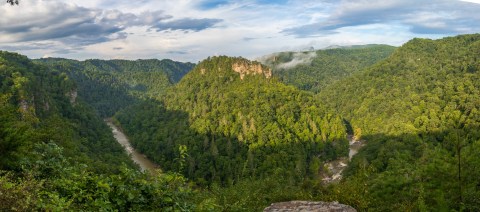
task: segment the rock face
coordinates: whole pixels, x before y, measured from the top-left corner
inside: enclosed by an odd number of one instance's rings
[[[266,78],[270,78],[272,76],[272,72],[271,69],[261,65],[261,64],[257,62],[245,61],[237,61],[239,62],[235,62],[232,66],[233,71],[234,71],[240,74],[240,78],[243,80],[245,75],[252,75],[263,74]]]
[[[292,201],[288,202],[273,203],[268,207],[264,209],[264,212],[357,212],[353,207],[335,202],[326,202],[318,201],[320,202],[300,201]]]
[[[20,111],[23,113],[27,113],[28,111],[29,106],[27,100],[23,99],[21,99],[20,102]]]
[[[70,102],[72,105],[76,103],[76,99],[78,95],[77,90],[78,89],[74,89],[72,90],[67,94],[70,100]]]

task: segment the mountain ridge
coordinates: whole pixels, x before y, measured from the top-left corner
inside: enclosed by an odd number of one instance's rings
[[[317,93],[324,88],[333,83],[374,64],[388,57],[394,51],[395,47],[384,45],[363,45],[353,48],[344,48],[326,49],[314,51],[300,52],[284,52],[276,53],[262,57],[259,61],[273,69],[273,75],[286,84],[293,85],[303,90],[311,91]]]
[[[11,189],[0,185],[0,191],[19,202],[29,198],[14,198],[22,192],[39,199],[34,209],[64,209],[113,210],[184,209],[207,211],[250,211],[261,210],[271,203],[297,199],[336,201],[353,206],[360,211],[444,211],[455,210],[478,211],[480,192],[478,185],[480,157],[480,34],[473,34],[437,39],[413,39],[397,49],[382,46],[376,51],[335,49],[318,53],[333,52],[330,63],[339,68],[310,74],[304,70],[317,69],[322,61],[313,56],[312,64],[293,67],[305,74],[288,76],[301,82],[318,82],[329,73],[345,72],[313,93],[311,87],[284,83],[286,79],[278,76],[266,66],[237,57],[218,56],[205,59],[174,84],[169,74],[138,70],[131,74],[119,69],[142,68],[146,64],[121,66],[122,60],[103,61],[87,60],[88,70],[81,64],[54,58],[47,68],[16,54],[0,52],[0,119],[0,166],[9,173],[0,172],[0,182],[8,182],[17,192],[5,192]],[[109,161],[122,153],[109,145],[111,140],[100,119],[82,98],[75,99],[75,90],[80,96],[79,87],[93,85],[103,85],[91,89],[103,98],[121,93],[105,102],[136,148],[161,165],[164,170],[178,173],[147,177],[129,169],[119,169],[118,161]],[[351,160],[340,182],[326,185],[321,180],[321,176],[329,173],[328,162],[348,154],[347,131],[366,143]],[[32,174],[43,194],[39,194],[19,186],[28,182],[28,176],[18,178],[22,184],[16,184],[12,174]],[[117,108],[112,108],[114,98],[130,100]],[[197,190],[193,201],[189,188]],[[283,58],[292,62],[293,53]],[[42,187],[40,180],[45,180],[47,186]],[[354,63],[354,69],[343,69]],[[69,70],[80,75],[68,75]],[[340,58],[351,58],[348,63]],[[95,161],[106,161],[97,166]],[[188,184],[181,175],[188,177]],[[109,89],[118,93],[108,93]]]
[[[339,81],[321,91],[316,98],[323,100],[328,107],[333,109],[351,124],[356,137],[363,137],[368,143],[353,159],[347,170],[345,185],[362,184],[370,186],[358,188],[357,192],[368,190],[372,192],[361,194],[369,204],[362,207],[366,209],[383,211],[390,210],[409,211],[409,205],[419,205],[427,210],[436,211],[450,209],[475,211],[479,209],[477,200],[480,194],[477,184],[480,171],[476,168],[480,161],[478,157],[480,140],[480,67],[478,62],[480,57],[480,34],[471,34],[444,38],[435,40],[415,38],[397,49],[386,59]],[[366,173],[368,178],[361,177]]]
[[[188,72],[193,68],[194,63],[182,63],[167,59],[160,60],[156,59],[140,60],[106,60],[92,59],[81,61],[67,59],[53,58],[47,59],[38,59],[34,62],[46,65],[50,68],[67,74],[79,84],[78,95],[95,108],[98,113],[104,117],[111,117],[117,111],[139,101],[142,98],[152,98],[160,96],[170,87],[177,82]]]

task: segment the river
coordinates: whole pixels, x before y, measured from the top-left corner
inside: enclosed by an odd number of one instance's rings
[[[110,119],[106,119],[105,121],[112,130],[112,132],[115,138],[122,146],[127,152],[135,163],[139,165],[142,171],[148,171],[153,173],[155,170],[159,169],[159,166],[150,161],[146,156],[136,151],[131,145],[129,141],[127,136],[116,126],[113,123]],[[323,180],[326,183],[330,183],[338,181],[342,178],[342,174],[343,170],[347,167],[347,165],[352,158],[359,150],[364,144],[364,141],[358,141],[354,140],[352,136],[349,136],[349,154],[348,158],[344,157],[324,164],[324,166],[328,169],[328,173],[324,173]]]
[[[328,171],[324,173],[323,174],[323,182],[328,183],[337,182],[342,179],[343,175],[342,176],[343,172],[354,155],[358,153],[359,149],[364,145],[365,141],[361,140],[357,141],[358,140],[354,140],[353,136],[349,135],[348,137],[349,143],[349,154],[348,158],[344,157],[324,164],[324,165]]]
[[[112,132],[114,136],[118,143],[120,143],[130,156],[133,161],[140,166],[141,170],[144,171],[155,172],[153,171],[159,169],[159,166],[150,161],[146,156],[136,151],[131,145],[126,135],[116,126],[113,123],[110,119],[106,119],[105,121],[107,124],[112,130]]]

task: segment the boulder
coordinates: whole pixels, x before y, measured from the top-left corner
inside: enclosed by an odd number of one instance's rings
[[[292,211],[299,212],[357,212],[353,207],[335,202],[324,202],[320,201],[316,202],[306,201],[291,201],[289,202],[285,202],[273,203],[268,207],[264,209],[264,212],[294,212]]]

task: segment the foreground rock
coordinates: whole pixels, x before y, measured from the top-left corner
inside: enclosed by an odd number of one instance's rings
[[[287,202],[273,203],[268,207],[264,209],[264,212],[294,212],[292,211],[299,212],[357,212],[353,207],[335,202],[326,202],[318,201],[320,202],[300,201],[291,201]]]

